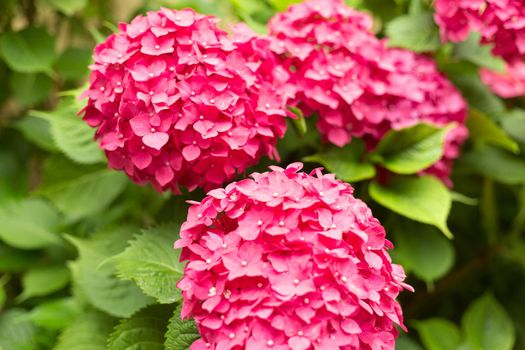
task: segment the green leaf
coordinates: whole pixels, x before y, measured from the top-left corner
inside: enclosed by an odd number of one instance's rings
[[[525,110],[520,109],[516,109],[512,111],[505,115],[505,116],[502,120],[502,125],[506,132],[512,137],[519,142],[525,143]]]
[[[453,323],[444,319],[434,318],[423,321],[419,321],[415,323],[415,327],[419,333],[426,350],[453,350],[458,348],[461,342],[461,336],[458,327]]]
[[[69,325],[81,313],[81,309],[77,302],[74,298],[68,297],[70,298],[66,298],[49,301],[38,305],[28,314],[28,318],[35,324],[41,327],[51,329],[61,329]]]
[[[394,47],[400,47],[412,50],[418,52],[427,52],[437,50],[441,44],[438,29],[434,22],[432,14],[429,12],[420,12],[398,17],[388,23],[386,27],[386,34],[389,38],[389,46]]]
[[[458,72],[454,72],[454,74],[449,74],[449,77],[456,86],[460,89],[463,96],[468,102],[470,106],[475,108],[480,111],[489,115],[490,116],[494,116],[503,113],[505,110],[505,106],[501,99],[495,96],[486,85],[481,82],[478,75],[455,74]]]
[[[48,199],[62,212],[68,216],[72,220],[88,217],[105,209],[124,189],[127,182],[126,177],[123,173],[110,170],[105,167],[93,166],[88,166],[75,164],[62,157],[54,157],[47,160],[44,181],[44,182],[37,192]]]
[[[63,52],[59,58],[55,66],[57,71],[64,79],[69,80],[79,80],[85,77],[89,71],[88,66],[91,61],[91,51],[87,49],[79,48],[72,47]]]
[[[4,245],[0,243],[0,271],[5,272],[20,272],[26,269],[30,266],[35,264],[42,257],[38,252],[21,250],[17,249]]]
[[[504,309],[491,294],[485,294],[470,305],[462,318],[462,325],[467,341],[473,350],[511,350],[515,344],[516,334],[512,321]]]
[[[37,336],[37,329],[26,317],[27,313],[19,309],[11,309],[0,314],[0,349],[5,350],[40,350],[36,340]]]
[[[276,10],[277,11],[282,12],[286,10],[290,5],[295,4],[301,2],[301,0],[269,0],[269,2]]]
[[[291,120],[293,126],[298,135],[303,136],[307,133],[308,129],[306,121],[304,115],[300,109],[295,107],[289,106],[288,108],[291,112],[297,116],[297,118]]]
[[[515,153],[519,153],[519,145],[514,141],[494,122],[486,115],[474,109],[471,109],[467,123],[470,133],[471,138],[480,140],[485,142],[502,148]]]
[[[115,267],[106,260],[112,256],[122,252],[135,229],[123,226],[107,232],[100,232],[88,240],[68,236],[68,239],[79,249],[79,259],[71,264],[74,282],[77,287],[92,305],[99,309],[117,317],[128,317],[144,307],[154,302],[154,299],[143,294],[139,288],[132,282],[119,280],[116,275]]]
[[[48,4],[57,10],[60,11],[69,16],[71,16],[75,13],[85,8],[88,3],[88,0],[45,0]]]
[[[53,81],[47,75],[40,73],[16,73],[16,72],[11,75],[9,83],[12,91],[18,102],[23,106],[30,106],[46,100],[53,88]]]
[[[0,38],[0,52],[4,60],[9,67],[15,71],[23,73],[50,72],[53,64],[56,58],[55,53],[55,39],[43,28],[30,27],[21,31],[6,33]]]
[[[365,147],[362,141],[358,139],[354,139],[352,143],[342,148],[330,146],[323,152],[303,158],[305,162],[316,162],[322,164],[327,170],[336,174],[336,176],[344,181],[351,182],[355,182],[375,177],[375,169],[373,165],[362,161],[361,160]]]
[[[160,305],[155,305],[141,311],[129,318],[123,320],[116,326],[114,331],[110,336],[108,342],[108,350],[138,350],[142,349],[155,350],[164,350],[164,336],[170,315],[173,311],[171,307]]]
[[[376,149],[371,155],[372,160],[377,159],[377,162],[393,172],[401,174],[413,174],[427,168],[442,158],[444,149],[444,142],[447,134],[451,127],[440,128],[426,124],[420,124],[401,130],[390,130],[380,142]]]
[[[7,244],[20,249],[35,249],[42,248],[62,243],[61,239],[56,230],[60,222],[60,217],[56,210],[43,200],[37,199],[26,199],[21,201],[11,203],[3,207],[0,207],[0,238]]]
[[[486,145],[480,144],[462,157],[462,163],[475,171],[487,177],[499,182],[512,185],[525,183],[525,160],[501,149]]]
[[[68,285],[70,278],[69,270],[63,265],[48,265],[50,266],[37,267],[29,271],[23,275],[22,280],[23,291],[19,298],[19,299],[24,300],[33,297],[48,295],[64,288]]]
[[[444,276],[453,266],[455,259],[455,254],[454,249],[450,241],[441,234],[433,227],[404,220],[396,226],[395,235],[395,239],[396,245],[393,254],[400,263],[407,271],[411,271],[417,276],[423,280],[430,283]]]
[[[27,116],[18,120],[13,123],[13,127],[21,132],[24,136],[24,137],[38,146],[43,149],[52,152],[57,151],[58,149],[52,137],[51,132],[51,126],[49,122],[45,120],[38,118]]]
[[[54,140],[61,151],[67,156],[76,162],[84,164],[102,163],[105,159],[97,144],[93,139],[94,135],[94,130],[76,115],[80,109],[78,105],[71,98],[62,101],[54,111],[47,112],[41,111],[32,111],[31,115],[51,122],[51,132]]]
[[[177,235],[179,229],[178,225],[166,225],[160,227],[147,230],[130,242],[129,247],[122,253],[114,257],[115,262],[119,277],[123,279],[132,280],[142,289],[145,294],[155,297],[159,303],[172,303],[180,299],[180,292],[176,286],[177,282],[182,278],[184,271],[184,264],[179,261],[180,256],[180,251],[174,251],[172,247],[174,239]]]
[[[453,55],[458,59],[468,61],[478,66],[501,72],[505,72],[505,61],[502,59],[494,56],[491,52],[492,48],[491,45],[484,44],[480,44],[481,34],[473,31],[466,40],[457,44],[455,47]]]
[[[391,177],[387,186],[383,185],[376,182],[372,182],[369,188],[370,196],[381,205],[401,215],[416,221],[432,225],[440,229],[447,237],[451,238],[452,234],[448,228],[447,224],[447,220],[450,210],[452,201],[450,192],[440,181],[433,177],[428,175],[419,177]]]
[[[402,333],[396,341],[396,344],[395,349],[398,350],[423,350],[418,344],[407,336],[403,334]]]
[[[83,314],[67,327],[60,335],[54,350],[107,350],[107,339],[112,330],[116,320],[109,315],[93,310]]]
[[[200,335],[196,326],[195,322],[192,320],[181,320],[181,305],[175,311],[169,322],[168,329],[166,333],[165,348],[166,349],[188,350],[193,342],[199,339]]]

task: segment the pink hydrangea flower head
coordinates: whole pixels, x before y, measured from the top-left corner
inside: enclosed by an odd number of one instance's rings
[[[507,65],[504,73],[483,69],[480,70],[480,75],[481,79],[494,93],[503,98],[511,98],[525,96],[525,61],[518,61]]]
[[[471,31],[480,32],[482,43],[494,45],[493,53],[502,57],[509,62],[525,58],[525,2],[521,0],[435,0],[435,19],[440,28],[442,39],[446,41],[458,42],[465,40]]]
[[[353,187],[318,169],[309,174],[301,172],[302,164],[294,162],[285,169],[273,166],[269,172],[252,174],[249,178],[212,191],[199,203],[193,203],[181,228],[180,238],[175,244],[175,248],[182,248],[181,259],[187,262],[184,276],[178,284],[183,296],[182,318],[192,316],[197,323],[202,339],[193,344],[191,350],[210,349],[218,350],[237,349],[287,350],[393,349],[397,332],[394,325],[403,326],[401,307],[395,299],[402,290],[412,288],[403,282],[405,277],[402,267],[392,263],[387,251],[393,246],[385,238],[385,230],[364,203],[353,196]]]
[[[217,18],[198,14],[191,10],[176,11],[163,9],[137,17],[129,24],[120,24],[118,33],[110,36],[94,50],[94,63],[91,67],[90,86],[84,95],[89,98],[84,111],[84,120],[97,129],[96,136],[112,168],[124,170],[131,179],[140,184],[151,182],[158,191],[171,190],[178,193],[180,185],[192,190],[198,187],[209,189],[219,186],[258,161],[261,156],[278,157],[275,147],[277,137],[282,137],[285,131],[285,97],[278,93],[279,81],[276,77],[286,78],[276,67],[276,60],[269,50],[270,40],[256,36],[244,27],[238,27],[232,38],[216,26]]]
[[[288,102],[298,107],[308,116],[316,113],[318,117],[318,127],[324,139],[338,146],[345,146],[355,137],[364,139],[369,148],[373,149],[385,134],[392,129],[400,129],[424,122],[440,126],[455,122],[458,126],[449,134],[444,159],[424,172],[435,174],[447,183],[452,160],[458,156],[459,148],[465,139],[468,132],[464,126],[467,105],[458,91],[439,71],[431,59],[407,50],[388,48],[385,40],[380,40],[371,32],[372,20],[370,16],[347,7],[342,0],[309,0],[303,3],[292,6],[286,12],[276,15],[270,22],[270,33],[274,38],[272,48],[280,57],[282,66],[290,72],[290,83],[296,87],[297,94]]]

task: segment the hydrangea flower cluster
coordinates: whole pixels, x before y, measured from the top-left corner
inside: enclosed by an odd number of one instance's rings
[[[403,327],[401,307],[395,300],[400,291],[412,288],[402,282],[405,277],[402,267],[391,263],[387,250],[393,247],[385,238],[385,230],[363,202],[353,197],[353,187],[318,169],[309,174],[301,172],[302,164],[294,163],[285,168],[271,167],[272,171],[252,174],[249,178],[212,191],[200,202],[194,202],[189,211],[187,220],[181,227],[180,238],[175,244],[175,248],[182,248],[181,259],[188,260],[183,278],[178,284],[183,296],[182,317],[194,316],[202,338],[193,344],[192,350],[215,350],[238,349],[278,350],[393,349],[397,332],[393,324]]]
[[[435,0],[435,19],[440,28],[442,39],[446,41],[459,42],[465,40],[472,31],[481,33],[481,43],[494,45],[492,53],[502,57],[508,64],[504,73],[482,69],[480,73],[481,79],[498,95],[504,98],[516,97],[525,95],[525,0]]]
[[[503,98],[510,98],[522,96],[525,96],[525,60],[523,61],[517,61],[511,64],[507,64],[504,73],[483,69],[480,70],[480,78],[494,93]]]
[[[90,99],[84,111],[84,121],[97,128],[96,137],[107,156],[111,167],[124,170],[134,181],[141,184],[151,182],[158,191],[169,190],[179,193],[179,186],[186,186],[190,191],[198,187],[211,190],[257,162],[261,156],[278,157],[275,147],[276,139],[283,136],[286,126],[285,98],[278,93],[279,82],[274,77],[286,77],[286,72],[280,72],[269,49],[270,40],[255,36],[244,27],[237,27],[234,36],[230,37],[216,26],[216,18],[197,14],[192,10],[175,11],[163,9],[137,17],[129,24],[121,24],[118,32],[96,47],[89,88],[84,94]]]
[[[494,44],[493,53],[504,58],[508,63],[525,57],[525,2],[521,0],[435,0],[435,19],[440,28],[442,39],[446,41],[459,42],[465,40],[471,31],[480,32],[482,43]]]
[[[380,40],[371,32],[372,20],[370,16],[347,7],[342,0],[327,1],[321,0],[311,0],[291,7],[286,12],[276,15],[270,22],[270,33],[274,38],[272,49],[281,56],[282,64],[290,73],[290,82],[296,86],[297,93],[290,103],[299,107],[307,116],[318,113],[318,128],[326,140],[338,146],[345,146],[354,137],[363,138],[370,149],[374,148],[387,131],[412,126],[418,123],[425,122],[440,126],[456,121],[457,125],[448,135],[444,158],[426,171],[447,181],[452,160],[458,156],[459,148],[468,134],[464,124],[466,117],[466,103],[452,84],[440,73],[431,59],[406,50],[388,48],[385,40]]]

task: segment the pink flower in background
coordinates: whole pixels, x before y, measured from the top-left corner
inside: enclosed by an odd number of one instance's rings
[[[525,95],[525,0],[520,0],[435,0],[435,19],[440,28],[442,39],[446,41],[459,42],[465,40],[471,32],[479,32],[481,36],[481,43],[493,45],[492,51],[494,55],[502,57],[507,63],[506,72],[504,73],[481,69],[480,74],[482,81],[490,87],[494,93],[504,98],[511,98]]]
[[[309,174],[301,172],[302,164],[294,163],[286,168],[272,167],[270,172],[252,174],[251,178],[230,184],[226,188],[213,190],[199,203],[195,203],[190,207],[187,220],[181,227],[180,238],[175,244],[175,248],[182,248],[181,259],[188,261],[184,276],[178,284],[183,296],[182,318],[193,317],[203,338],[192,345],[192,350],[207,349],[223,350],[232,349],[298,350],[321,349],[393,349],[397,333],[394,324],[403,327],[401,307],[395,300],[401,290],[412,288],[404,283],[403,268],[393,264],[386,250],[393,247],[385,238],[385,230],[363,202],[353,197],[353,187],[318,169]]]
[[[525,58],[525,1],[521,0],[435,0],[435,19],[440,28],[442,39],[446,41],[459,42],[465,40],[471,32],[479,32],[481,36],[481,42],[485,44],[494,44],[493,53],[509,62]]]
[[[512,64],[507,64],[506,71],[502,73],[488,70],[489,69],[481,69],[480,76],[483,82],[490,87],[493,92],[503,98],[512,98],[514,97],[525,96],[525,61],[517,61]]]
[[[319,130],[327,141],[341,147],[351,142],[352,137],[363,138],[369,149],[373,149],[388,130],[405,128],[423,122],[441,126],[454,122],[458,125],[448,135],[443,159],[424,172],[436,175],[448,184],[452,160],[458,157],[460,147],[468,135],[464,124],[466,117],[467,105],[457,90],[439,71],[431,59],[407,50],[387,48],[386,40],[380,40],[371,32],[372,20],[370,16],[347,7],[342,0],[311,0],[292,6],[286,12],[276,15],[270,22],[270,33],[273,38],[272,49],[280,56],[282,65],[290,74],[290,83],[296,87],[297,94],[288,102],[298,107],[308,116],[317,113]]]
[[[244,26],[234,28],[234,35],[230,37],[216,26],[216,18],[199,15],[192,10],[175,11],[163,9],[136,18],[129,24],[121,24],[118,32],[96,47],[89,88],[84,94],[89,100],[83,112],[85,121],[97,129],[96,136],[107,155],[111,168],[124,170],[135,182],[142,184],[150,182],[158,191],[169,190],[179,193],[179,185],[192,190],[198,187],[209,189],[219,186],[258,161],[261,156],[278,157],[275,147],[277,138],[283,136],[286,126],[285,94],[288,88],[280,83],[288,78],[285,71],[276,65],[275,57],[269,50],[270,40],[256,36]]]

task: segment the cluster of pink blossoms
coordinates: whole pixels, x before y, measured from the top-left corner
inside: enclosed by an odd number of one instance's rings
[[[319,130],[327,140],[338,146],[348,144],[353,137],[363,138],[370,149],[374,148],[387,131],[411,126],[423,122],[441,126],[455,121],[458,125],[449,133],[443,159],[425,171],[448,181],[452,160],[458,156],[459,148],[467,136],[467,131],[464,125],[466,114],[466,103],[456,89],[439,71],[431,59],[406,50],[388,48],[385,40],[380,40],[371,32],[372,20],[370,16],[347,7],[342,0],[311,0],[291,7],[284,13],[276,15],[270,22],[270,33],[274,38],[272,49],[280,56],[282,66],[290,72],[290,82],[296,86],[297,93],[290,103],[299,107],[307,116],[317,113]]]
[[[525,60],[521,61],[517,61],[511,64],[507,64],[505,73],[492,71],[487,69],[481,69],[480,74],[481,80],[488,86],[489,86],[494,93],[504,98],[510,98],[522,96],[525,96]]]
[[[483,44],[494,44],[493,53],[501,57],[508,63],[505,73],[494,72],[486,69],[481,69],[481,78],[495,93],[502,97],[507,98],[521,96],[525,96],[525,0],[435,0],[435,19],[440,28],[442,39],[446,41],[459,42],[465,40],[472,31],[481,33],[481,40]]]
[[[257,162],[261,156],[278,157],[275,147],[277,138],[283,136],[286,126],[285,97],[278,93],[279,82],[273,77],[286,78],[286,73],[279,70],[269,48],[270,40],[255,36],[244,27],[238,27],[232,38],[216,26],[216,18],[197,14],[192,10],[175,11],[163,9],[136,18],[129,24],[121,24],[118,34],[112,35],[95,49],[89,88],[84,95],[90,98],[84,111],[84,120],[97,129],[96,136],[107,156],[111,167],[124,170],[137,184],[151,182],[158,191],[170,189],[179,193],[179,186],[186,186],[190,191],[198,187],[211,190]]]
[[[472,31],[480,32],[482,43],[489,44],[494,44],[493,53],[509,62],[525,57],[525,1],[521,0],[435,0],[435,19],[440,28],[442,38],[446,41],[459,42],[465,40]]]
[[[270,172],[251,174],[252,178],[230,184],[226,188],[211,191],[200,203],[196,202],[190,207],[187,220],[181,227],[180,238],[175,244],[175,248],[182,248],[181,259],[188,260],[184,277],[178,284],[183,296],[182,317],[193,316],[198,326],[202,339],[193,344],[191,350],[238,350],[242,349],[279,350],[393,349],[397,332],[393,324],[403,327],[401,307],[395,300],[401,290],[412,288],[402,282],[405,277],[402,267],[391,263],[387,250],[393,246],[385,238],[385,230],[363,202],[353,197],[353,188],[318,169],[309,174],[301,172],[302,164],[294,163],[284,169],[272,166]]]

